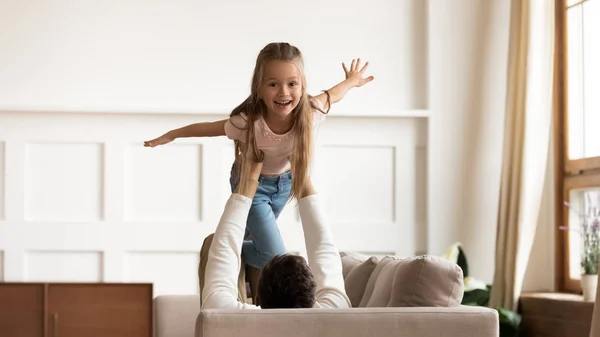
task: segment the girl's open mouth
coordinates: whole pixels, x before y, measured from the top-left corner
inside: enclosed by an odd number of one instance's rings
[[[291,101],[287,100],[289,101],[274,101],[277,106],[281,108],[285,108],[287,106],[291,104]]]

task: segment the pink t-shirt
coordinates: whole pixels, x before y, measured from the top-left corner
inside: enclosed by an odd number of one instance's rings
[[[275,134],[269,127],[264,119],[261,117],[255,120],[255,136],[258,149],[264,151],[264,157],[263,166],[261,174],[265,176],[277,176],[291,169],[290,157],[293,149],[294,135],[293,129],[284,134]],[[245,142],[247,117],[244,112],[239,115],[233,116],[225,123],[225,133],[228,138]],[[318,110],[314,110],[313,122],[315,126],[324,121],[326,115]],[[319,103],[319,108],[323,110]],[[321,101],[314,100],[318,103]]]

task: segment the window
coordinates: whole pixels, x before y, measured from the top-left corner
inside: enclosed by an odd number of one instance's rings
[[[557,74],[556,88],[555,141],[556,146],[557,226],[575,228],[580,225],[580,219],[576,212],[583,212],[590,207],[599,206],[600,200],[600,41],[600,0],[556,0],[556,28]],[[557,287],[559,291],[578,292],[581,290],[579,281],[582,273],[582,242],[578,232],[557,230]],[[569,202],[570,208],[565,207],[563,202]]]

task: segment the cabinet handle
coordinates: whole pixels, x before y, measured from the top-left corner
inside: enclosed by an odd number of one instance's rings
[[[53,333],[53,337],[58,337],[58,313],[54,313],[53,316],[53,326],[54,330]]]

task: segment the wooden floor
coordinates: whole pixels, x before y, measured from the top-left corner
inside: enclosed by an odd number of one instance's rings
[[[522,325],[527,337],[589,337],[594,306],[594,302],[584,302],[581,296],[568,294],[544,293],[531,293],[527,294],[523,294],[520,299],[520,312],[523,318]]]

